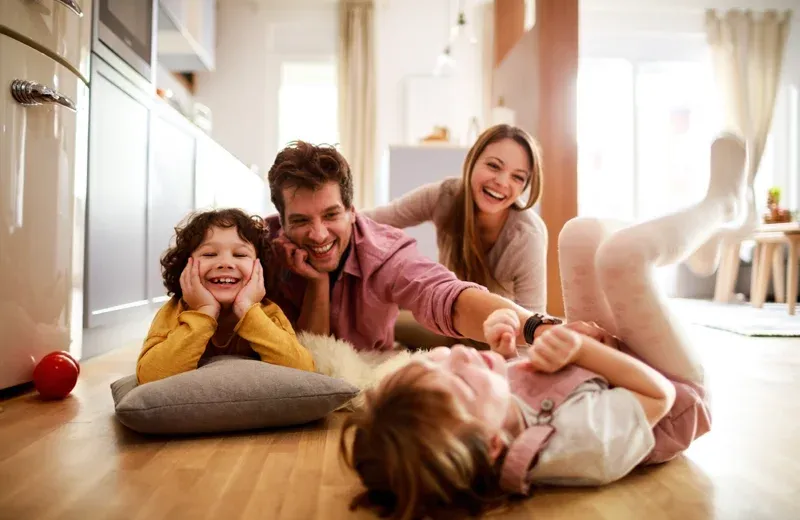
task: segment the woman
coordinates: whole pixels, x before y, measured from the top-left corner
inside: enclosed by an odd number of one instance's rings
[[[532,208],[539,199],[542,189],[541,158],[539,147],[532,137],[521,129],[507,125],[497,125],[485,130],[469,151],[465,160],[461,178],[451,178],[423,186],[383,207],[361,213],[378,222],[400,228],[408,228],[431,220],[435,226],[439,251],[439,261],[453,271],[460,279],[477,283],[533,312],[544,313],[546,304],[546,270],[547,230],[543,221]],[[405,345],[418,348],[454,344],[456,340],[431,333],[415,322],[410,313],[401,312],[395,330],[395,339]],[[523,203],[519,201],[527,189],[527,196]]]

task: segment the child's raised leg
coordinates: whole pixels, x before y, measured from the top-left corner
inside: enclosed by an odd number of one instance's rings
[[[559,234],[558,245],[559,265],[566,318],[568,322],[579,321],[594,322],[613,335],[617,335],[617,326],[596,273],[595,264],[596,253],[601,244],[616,231],[624,227],[624,223],[590,218],[577,217],[567,222]]]
[[[713,142],[711,152],[711,179],[706,197],[695,205],[670,215],[622,229],[609,238],[599,247],[596,257],[596,267],[599,280],[617,327],[616,333],[636,354],[653,367],[670,375],[696,381],[702,381],[702,368],[695,358],[684,330],[668,309],[666,297],[658,288],[654,278],[654,268],[683,261],[730,220],[742,203],[743,199],[745,176],[744,167],[746,154],[744,144],[735,136],[723,136]]]

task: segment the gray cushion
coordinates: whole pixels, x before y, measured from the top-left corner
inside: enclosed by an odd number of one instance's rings
[[[117,419],[126,426],[141,433],[172,434],[213,433],[298,425],[321,419],[356,396],[359,390],[346,381],[317,373],[273,365],[256,360],[221,355],[195,370],[138,386],[134,374],[112,382],[111,387]]]

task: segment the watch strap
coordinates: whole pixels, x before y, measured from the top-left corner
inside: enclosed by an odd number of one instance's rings
[[[530,345],[534,340],[534,335],[537,328],[543,324],[550,325],[563,323],[563,320],[554,317],[548,316],[539,313],[535,313],[527,319],[523,328],[523,333],[526,343]]]

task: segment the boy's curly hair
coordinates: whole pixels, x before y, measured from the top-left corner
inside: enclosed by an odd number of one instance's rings
[[[163,254],[161,260],[163,282],[168,295],[182,298],[182,292],[180,284],[181,273],[185,268],[191,255],[202,243],[209,229],[213,227],[226,228],[235,227],[240,238],[253,245],[266,277],[269,272],[267,265],[273,255],[268,226],[261,217],[254,215],[250,216],[238,209],[216,209],[191,214],[180,224],[175,229],[175,244]]]
[[[413,520],[421,518],[431,518],[452,520],[475,516],[508,505],[510,497],[500,487],[500,470],[506,453],[493,460],[484,433],[452,395],[442,390],[422,386],[417,384],[432,373],[419,364],[411,363],[389,376],[380,386],[365,392],[365,404],[360,410],[346,418],[342,430],[339,451],[347,466],[356,472],[366,489],[352,500],[351,509],[365,507],[394,520]]]

